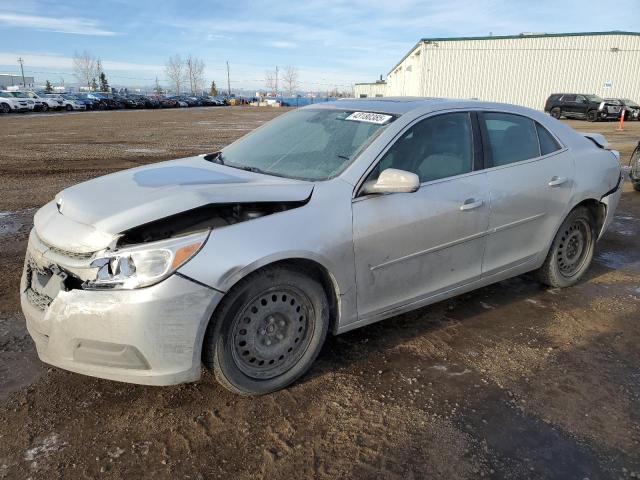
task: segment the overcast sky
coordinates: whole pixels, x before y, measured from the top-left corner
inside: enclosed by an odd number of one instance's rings
[[[419,39],[425,37],[517,34],[523,32],[570,32],[616,30],[640,31],[640,0],[619,0],[612,2],[596,0],[468,0],[426,1],[402,0],[288,0],[269,2],[237,0],[230,2],[182,0],[101,0],[86,2],[75,0],[0,0],[0,73],[18,73],[17,57],[23,57],[25,64],[25,74],[59,83],[61,77],[71,82],[71,58],[75,51],[87,50],[103,59],[104,68],[112,84],[150,85],[157,75],[164,82],[164,65],[168,56],[192,54],[205,60],[207,79],[226,85],[225,60],[230,61],[232,88],[262,88],[266,70],[289,65],[297,67],[305,90],[347,89],[355,82],[372,81],[389,70]]]

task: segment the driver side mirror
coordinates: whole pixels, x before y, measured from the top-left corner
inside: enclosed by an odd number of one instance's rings
[[[381,172],[377,180],[372,180],[365,183],[362,190],[362,194],[399,193],[409,193],[417,191],[420,187],[420,183],[418,175],[407,171],[389,168]]]

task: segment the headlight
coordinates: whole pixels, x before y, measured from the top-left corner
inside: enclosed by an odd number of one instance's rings
[[[168,239],[105,252],[102,256],[91,263],[91,267],[98,268],[95,279],[85,282],[84,289],[135,289],[156,284],[169,276],[188,261],[201,249],[208,237],[210,231],[206,231],[181,237],[172,238]]]

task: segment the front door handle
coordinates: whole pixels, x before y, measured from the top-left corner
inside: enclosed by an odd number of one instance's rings
[[[561,185],[567,182],[568,178],[564,177],[553,176],[549,182],[548,185],[552,187],[560,186]]]
[[[467,211],[472,210],[478,208],[483,205],[483,200],[475,200],[474,198],[470,198],[465,200],[463,204],[460,206],[460,210],[463,211]]]

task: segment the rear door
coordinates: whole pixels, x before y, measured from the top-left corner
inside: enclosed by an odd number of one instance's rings
[[[480,115],[480,123],[483,135],[483,143],[491,201],[488,235],[483,264],[483,275],[489,275],[536,260],[545,253],[563,217],[572,190],[574,166],[573,159],[556,138],[544,127],[529,117],[501,112],[485,112]]]

